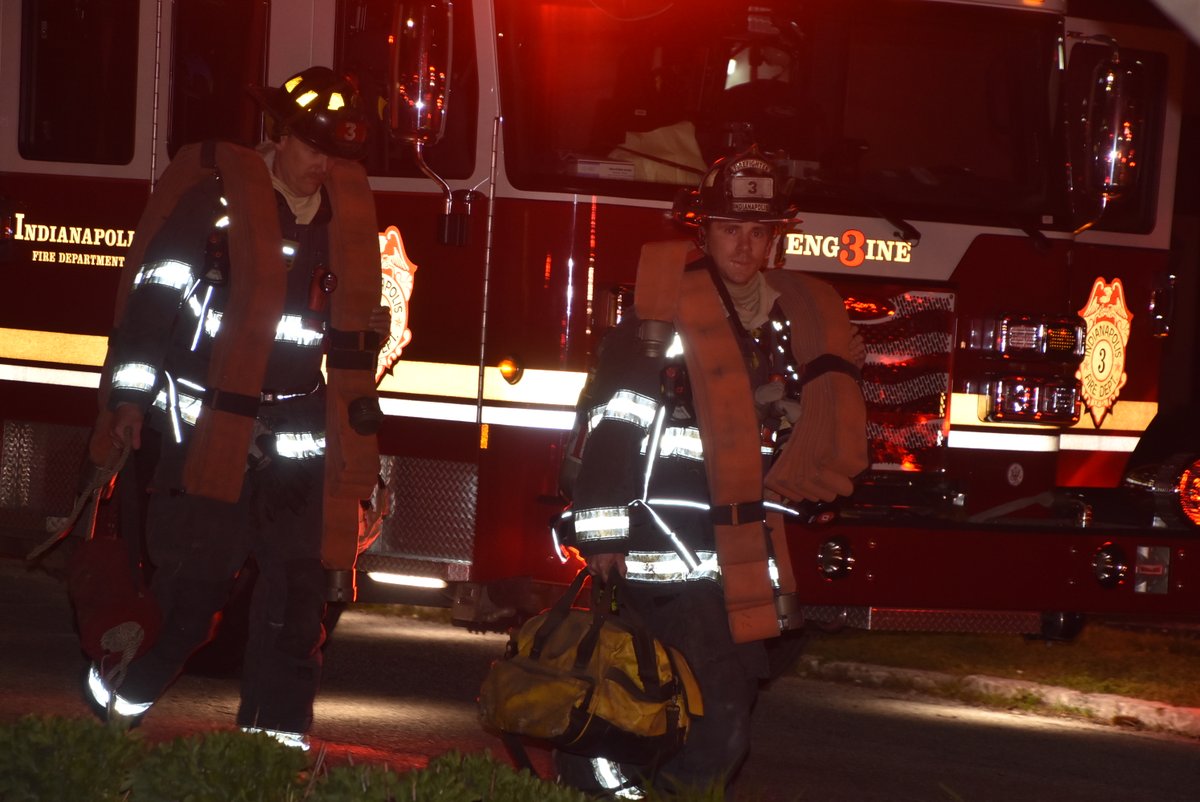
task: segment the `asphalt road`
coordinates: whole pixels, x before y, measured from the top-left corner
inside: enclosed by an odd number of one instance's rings
[[[755,715],[754,750],[736,785],[738,802],[791,802],[795,800],[1052,800],[1069,802],[1103,800],[1193,800],[1200,796],[1200,741],[1069,720],[978,709],[916,695],[787,677],[765,690]],[[503,752],[500,742],[477,725],[474,700],[488,664],[503,651],[503,636],[475,634],[444,624],[352,611],[344,615],[328,647],[325,680],[316,710],[315,741],[328,749],[329,760],[386,761],[397,769],[417,766],[448,750]],[[77,717],[92,715],[81,694],[84,668],[61,584],[41,573],[26,573],[19,561],[0,561],[0,677],[0,722],[31,712]],[[140,731],[152,740],[232,727],[238,688],[234,677],[186,675],[148,715]],[[547,754],[534,751],[535,760],[545,770]]]

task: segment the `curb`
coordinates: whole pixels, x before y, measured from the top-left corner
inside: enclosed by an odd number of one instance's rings
[[[1032,699],[1060,714],[1115,726],[1168,733],[1200,739],[1200,708],[1176,707],[1160,702],[1140,700],[1111,694],[1092,694],[1025,681],[980,675],[958,676],[931,671],[895,668],[848,662],[825,661],[811,657],[801,657],[800,672],[812,678],[848,682],[875,687],[902,687],[943,696],[948,696],[982,706],[987,703],[970,701],[971,696],[1025,702]]]

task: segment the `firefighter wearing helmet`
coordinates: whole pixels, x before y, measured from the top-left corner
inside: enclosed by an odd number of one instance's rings
[[[674,217],[688,227],[697,228],[713,219],[737,220],[779,226],[777,234],[784,224],[799,222],[789,195],[792,182],[780,161],[768,158],[754,146],[744,153],[717,160],[706,173],[696,189],[682,191],[677,198],[673,210]]]
[[[315,65],[289,78],[279,87],[251,87],[249,91],[269,114],[266,123],[269,139],[278,142],[282,136],[294,136],[312,148],[332,157],[355,160],[362,159],[366,154],[369,119],[360,107],[363,101],[348,79],[325,67]]]
[[[359,499],[369,497],[379,467],[373,430],[347,415],[348,406],[378,409],[374,389],[375,357],[388,320],[379,307],[380,275],[374,204],[359,158],[364,156],[368,121],[352,83],[326,67],[311,67],[274,86],[249,89],[268,115],[269,139],[255,150],[211,141],[181,148],[157,186],[135,237],[121,291],[101,390],[103,414],[92,436],[91,461],[103,466],[117,452],[157,453],[142,481],[148,488],[146,547],[154,568],[151,589],[162,610],[162,632],[153,642],[140,645],[132,662],[110,651],[94,655],[88,688],[108,719],[128,725],[144,715],[182,669],[190,654],[204,644],[246,564],[257,565],[237,720],[243,729],[265,731],[286,743],[306,748],[320,676],[324,611],[332,577],[341,580],[353,565]],[[326,478],[326,458],[338,468]]]
[[[795,271],[775,269],[785,228],[796,223],[783,162],[753,149],[715,162],[696,189],[682,192],[674,207],[675,218],[696,233],[695,242],[650,243],[643,248],[638,270],[634,309],[603,341],[597,367],[580,399],[579,464],[570,487],[572,531],[560,535],[580,552],[598,581],[619,571],[656,636],[685,655],[700,685],[704,714],[692,722],[683,747],[654,770],[598,758],[558,755],[563,778],[582,789],[635,798],[647,781],[668,792],[730,782],[749,750],[750,718],[759,681],[768,674],[765,640],[781,634],[781,598],[795,591],[781,515],[788,504],[831,501],[852,491],[852,479],[866,467],[865,406],[858,383],[865,352],[840,298],[828,284]]]

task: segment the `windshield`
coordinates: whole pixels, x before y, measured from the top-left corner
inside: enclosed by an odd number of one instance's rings
[[[511,181],[521,188],[669,199],[681,185],[694,185],[712,159],[757,142],[763,150],[787,153],[803,207],[811,211],[896,214],[921,219],[978,220],[1030,227],[1065,225],[1064,161],[1056,128],[1060,32],[1057,17],[1045,13],[906,0],[755,0],[749,3],[720,0],[498,0],[497,8],[506,165]]]

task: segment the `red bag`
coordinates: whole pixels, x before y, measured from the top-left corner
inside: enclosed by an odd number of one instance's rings
[[[161,629],[161,613],[145,582],[131,542],[138,543],[140,523],[138,515],[120,505],[137,506],[137,480],[132,467],[123,471],[127,450],[112,467],[91,466],[86,486],[61,531],[26,557],[31,562],[41,558],[48,550],[65,542],[76,527],[82,527],[79,536],[68,541],[77,545],[67,562],[67,592],[74,611],[82,649],[105,671],[114,670],[123,671],[129,662],[149,649]],[[102,500],[112,505],[105,510],[111,514],[115,506],[122,522],[116,528],[104,526],[104,534],[98,533],[97,526]],[[113,487],[121,485],[122,493],[113,498]]]
[[[73,607],[82,649],[96,662],[107,669],[116,659],[126,664],[149,649],[161,628],[161,616],[157,603],[142,581],[131,569],[128,548],[122,540],[109,537],[90,538],[79,545],[69,562],[67,584],[69,597]]]

